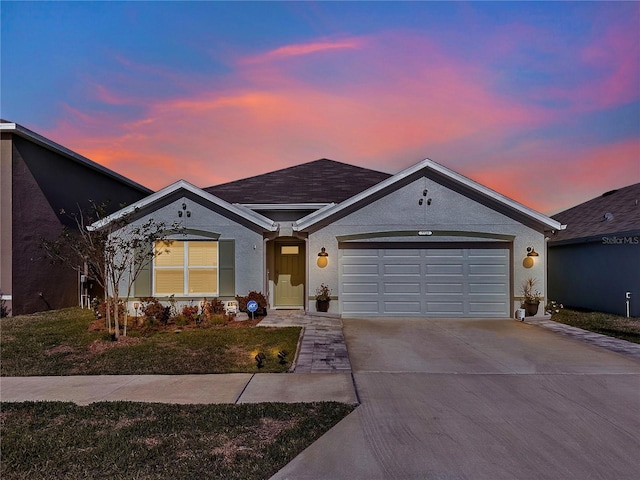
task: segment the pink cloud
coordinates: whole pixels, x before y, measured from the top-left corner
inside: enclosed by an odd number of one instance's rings
[[[562,194],[573,181],[585,182],[585,189],[597,181],[583,167],[614,154],[620,165],[629,165],[640,157],[633,157],[633,144],[606,146],[598,150],[568,151],[565,145],[540,142],[519,143],[509,151],[495,155],[512,133],[547,125],[555,113],[512,99],[493,89],[495,74],[481,62],[459,61],[426,37],[395,32],[381,36],[286,46],[236,62],[237,68],[228,76],[201,81],[181,76],[177,81],[190,93],[157,99],[138,99],[122,88],[95,83],[91,98],[110,105],[138,106],[141,113],[126,117],[119,113],[90,112],[68,107],[64,117],[47,136],[155,190],[182,178],[202,187],[237,179],[324,157],[393,173],[428,156],[533,207],[548,211],[563,202]],[[535,166],[536,186],[523,188],[529,165]],[[469,155],[480,168],[464,163]],[[141,71],[153,71],[152,67],[138,66]]]
[[[571,111],[576,112],[598,110],[627,104],[640,99],[640,45],[636,23],[633,27],[624,28],[620,25],[612,27],[593,38],[591,43],[583,48],[579,53],[579,59],[583,68],[587,68],[589,72],[577,79],[575,84],[568,87],[561,87],[549,88],[546,94],[553,98],[561,99],[570,102],[572,106]]]
[[[553,214],[602,194],[606,191],[639,182],[640,178],[640,140],[627,140],[611,144],[594,147],[582,147],[570,149],[558,142],[528,142],[497,158],[487,159],[485,164],[461,169],[469,177],[517,201],[547,214]]]
[[[247,64],[268,62],[284,58],[301,56],[333,50],[352,49],[357,49],[360,45],[360,40],[356,39],[347,39],[349,40],[325,41],[319,41],[300,44],[286,45],[267,52],[262,54],[247,57],[240,60],[239,64]]]

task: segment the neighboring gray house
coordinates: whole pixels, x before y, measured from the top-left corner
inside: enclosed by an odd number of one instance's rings
[[[346,316],[485,317],[511,317],[520,306],[519,287],[527,277],[535,277],[543,294],[546,286],[546,236],[565,227],[560,223],[427,159],[393,176],[325,159],[202,190],[184,181],[177,182],[112,215],[108,220],[131,212],[132,223],[152,219],[169,223],[180,222],[187,232],[175,237],[169,254],[161,254],[135,284],[135,297],[152,295],[161,299],[171,295],[184,302],[216,297],[225,300],[252,290],[265,292],[271,308],[315,310],[314,292],[323,282],[333,290],[330,313]],[[537,257],[526,256],[529,248],[539,253]]]
[[[569,226],[564,230],[552,235],[548,245],[549,255],[549,297],[568,306],[626,315],[626,292],[630,293],[630,316],[640,317],[640,182],[620,189],[614,190],[558,214],[552,218]]]
[[[76,229],[74,222],[59,213],[61,209],[76,213],[79,207],[86,210],[90,199],[99,203],[111,199],[110,211],[114,211],[124,203],[130,204],[148,195],[152,191],[18,124],[0,120],[0,291],[3,299],[14,315],[79,305],[81,288],[79,274],[67,266],[51,265],[39,247],[41,238],[56,239],[64,224]]]

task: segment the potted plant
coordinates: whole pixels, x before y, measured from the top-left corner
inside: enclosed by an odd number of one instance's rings
[[[319,312],[328,312],[330,302],[331,290],[326,284],[322,283],[316,290],[316,296],[315,294],[316,304],[316,310]]]
[[[524,281],[521,287],[521,291],[524,298],[523,304],[527,316],[534,316],[537,314],[542,296],[541,292],[535,288],[537,282],[534,278],[530,277]]]

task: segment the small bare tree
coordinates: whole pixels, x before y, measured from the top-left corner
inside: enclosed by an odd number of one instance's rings
[[[157,222],[151,219],[139,224],[131,223],[132,217],[136,210],[111,218],[106,217],[106,204],[97,205],[90,200],[90,211],[67,214],[64,210],[60,213],[74,220],[77,230],[65,226],[57,239],[53,241],[41,240],[41,246],[52,261],[64,264],[84,274],[87,264],[93,273],[97,282],[105,290],[106,314],[106,325],[110,334],[117,340],[120,334],[119,306],[122,286],[126,292],[124,305],[127,305],[133,285],[140,272],[149,265],[155,256],[161,254],[164,250],[154,248],[155,242],[165,240],[169,234],[180,232],[179,224],[174,224],[168,227],[164,222]],[[127,314],[125,309],[124,329],[123,333],[126,337]]]

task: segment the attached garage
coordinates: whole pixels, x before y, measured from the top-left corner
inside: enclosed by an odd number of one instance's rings
[[[370,316],[413,316],[439,318],[448,317],[509,317],[511,308],[510,275],[510,247],[504,243],[465,244],[459,243],[428,245],[412,243],[374,244],[341,244],[339,252],[339,283],[342,315],[347,317]]]

